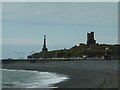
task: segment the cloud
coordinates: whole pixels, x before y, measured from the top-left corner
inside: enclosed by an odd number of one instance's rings
[[[0,47],[2,44],[2,38],[0,36]]]
[[[0,3],[0,21],[2,21],[2,3]]]
[[[101,36],[103,37],[100,37],[97,39],[98,43],[102,43],[113,44],[114,43],[115,44],[116,43],[117,45],[118,41],[118,37],[116,36],[109,37],[105,36]],[[104,41],[103,42],[103,40],[104,40]]]
[[[39,40],[35,40],[28,38],[24,38],[20,37],[22,38],[17,37],[15,38],[3,38],[2,41],[2,45],[39,45],[40,40],[39,42]],[[0,38],[0,40],[1,40],[1,39]]]
[[[99,3],[82,3],[84,2],[78,3],[67,3],[63,2],[59,3],[41,3],[43,2],[35,3],[27,3],[29,2],[24,3],[20,2],[18,3],[14,3],[10,2],[12,3],[3,3],[3,21],[23,22],[30,23],[48,24],[72,24],[95,25],[117,25],[118,10],[117,3],[103,3],[105,2]]]
[[[4,2],[118,2],[120,0],[1,0]]]

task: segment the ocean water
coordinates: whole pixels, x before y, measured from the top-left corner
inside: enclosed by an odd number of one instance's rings
[[[69,78],[65,75],[60,75],[55,73],[43,72],[34,71],[22,70],[14,70],[6,69],[2,69],[2,88],[58,88],[53,86],[55,85],[52,85],[68,79]]]

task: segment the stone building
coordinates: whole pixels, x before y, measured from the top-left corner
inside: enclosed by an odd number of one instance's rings
[[[96,44],[96,40],[94,38],[94,32],[89,32],[91,33],[87,33],[87,45],[95,45]]]
[[[44,44],[42,50],[42,52],[47,52],[48,50],[46,46],[46,35],[44,35]]]

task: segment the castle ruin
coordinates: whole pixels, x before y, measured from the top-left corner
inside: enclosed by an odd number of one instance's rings
[[[96,40],[94,40],[94,32],[89,32],[91,33],[87,33],[87,45],[95,45],[96,44]]]

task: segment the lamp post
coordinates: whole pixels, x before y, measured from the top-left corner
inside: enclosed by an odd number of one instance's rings
[[[107,47],[105,49],[105,55],[107,55],[107,51],[110,49]]]
[[[56,59],[57,57],[57,49],[56,51]]]

